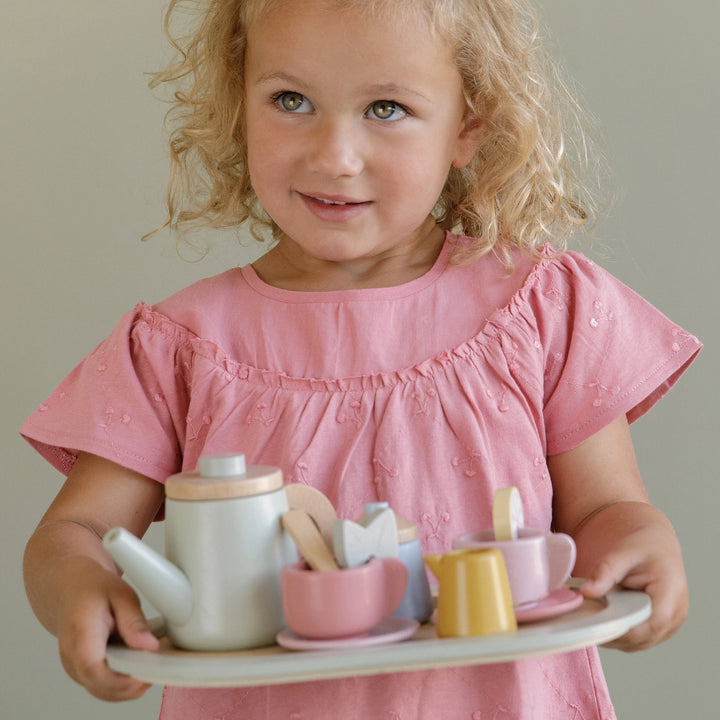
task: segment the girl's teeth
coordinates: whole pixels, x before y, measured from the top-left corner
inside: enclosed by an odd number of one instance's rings
[[[326,200],[321,198],[317,198],[323,203],[329,205],[345,205],[349,203],[343,202]]]

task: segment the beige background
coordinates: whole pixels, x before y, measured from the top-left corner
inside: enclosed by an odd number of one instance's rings
[[[52,718],[69,719],[155,718],[160,696],[158,687],[134,704],[106,705],[91,698],[63,674],[53,639],[35,622],[23,596],[20,566],[24,542],[62,480],[16,436],[21,422],[85,353],[107,334],[121,314],[141,299],[152,303],[200,277],[249,260],[251,253],[223,240],[209,258],[198,264],[183,264],[166,234],[143,246],[137,238],[161,220],[167,161],[161,124],[164,108],[146,89],[143,72],[157,67],[164,53],[160,27],[162,0],[126,2],[1,0],[0,7],[0,217],[2,224],[0,307],[2,314],[2,489],[0,625],[0,718]],[[718,489],[717,478],[718,324],[717,282],[720,263],[717,232],[720,94],[718,90],[720,4],[715,0],[543,0],[543,11],[556,51],[578,83],[604,133],[603,145],[613,168],[617,202],[598,227],[590,254],[705,342],[707,348],[691,372],[660,406],[634,427],[637,449],[651,497],[672,519],[683,542],[692,592],[692,617],[676,638],[649,652],[629,656],[603,650],[607,675],[620,718],[715,717],[718,662]]]

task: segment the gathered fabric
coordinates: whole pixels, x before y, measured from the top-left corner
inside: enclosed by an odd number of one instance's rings
[[[357,518],[366,502],[384,500],[401,516],[416,523],[424,553],[447,552],[455,535],[492,526],[492,498],[499,487],[515,485],[521,493],[527,526],[551,528],[552,492],[546,457],[575,447],[624,413],[632,423],[650,409],[673,385],[701,348],[699,341],[582,254],[570,252],[536,261],[517,252],[512,275],[493,253],[467,265],[452,264],[452,250],[469,240],[449,233],[433,268],[420,278],[396,287],[330,292],[293,292],[265,285],[249,265],[203,280],[153,307],[141,304],[124,316],[111,335],[89,354],[25,423],[20,432],[41,454],[66,474],[80,452],[92,452],[163,483],[170,474],[195,468],[201,453],[244,452],[248,463],[279,466],[287,482],[308,483],[325,493],[342,517]],[[504,664],[242,689],[165,689],[161,718],[194,718],[460,718],[614,718],[596,650],[589,650]]]

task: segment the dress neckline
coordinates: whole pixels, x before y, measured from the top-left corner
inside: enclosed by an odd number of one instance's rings
[[[283,289],[267,284],[257,274],[251,264],[241,267],[242,274],[249,287],[259,294],[273,300],[290,304],[329,303],[337,303],[357,301],[377,301],[392,300],[408,296],[422,291],[437,280],[446,269],[453,249],[459,238],[450,232],[446,232],[442,248],[431,268],[418,278],[399,285],[384,287],[327,291],[300,291]]]

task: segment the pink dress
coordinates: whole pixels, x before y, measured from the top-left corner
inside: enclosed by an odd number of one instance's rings
[[[574,252],[536,263],[518,254],[512,277],[492,254],[468,266],[449,263],[453,247],[467,240],[450,234],[433,269],[418,279],[396,287],[323,293],[286,291],[265,285],[248,265],[195,284],[152,308],[141,304],[62,383],[23,426],[21,432],[54,466],[67,473],[79,450],[98,454],[159,481],[182,469],[194,469],[202,453],[243,451],[249,463],[281,466],[287,482],[309,483],[326,493],[342,517],[359,517],[366,501],[387,500],[400,516],[416,521],[425,553],[446,552],[454,535],[491,526],[492,500],[497,487],[513,485],[521,490],[527,526],[550,528],[552,488],[545,457],[574,447],[622,414],[635,421],[669,390],[700,349],[700,342],[588,259]],[[595,648],[510,663],[245,689],[165,689],[161,714],[163,719],[275,718],[386,718],[390,720],[576,718],[608,720],[615,717]]]

